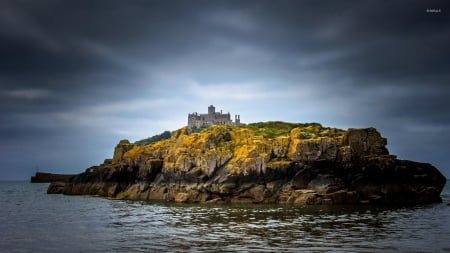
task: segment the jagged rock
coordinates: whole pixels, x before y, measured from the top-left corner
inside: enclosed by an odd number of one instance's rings
[[[64,185],[52,184],[49,188],[49,193],[82,194],[137,200],[163,200],[180,202],[221,203],[275,203],[298,204],[355,204],[359,203],[404,204],[432,203],[441,201],[440,194],[446,182],[445,177],[434,167],[430,164],[399,160],[388,152],[385,146],[388,142],[374,128],[341,130],[333,128],[326,128],[316,123],[309,124],[273,123],[269,122],[253,126],[212,126],[198,133],[189,133],[184,129],[176,130],[169,139],[146,145],[134,145],[125,140],[120,141],[115,149],[113,159],[101,165],[88,168],[85,172],[73,177]],[[274,124],[279,128],[271,128]]]
[[[378,131],[374,128],[369,128],[365,129],[350,129],[345,132],[343,136],[343,146],[349,146],[353,154],[357,156],[378,155],[387,155],[388,151],[385,147],[387,144],[387,140],[384,138],[382,138]]]
[[[125,140],[121,140],[116,146],[114,150],[114,154],[111,162],[114,164],[116,164],[123,160],[123,157],[125,153],[135,146],[135,145],[130,143],[128,140],[124,139]],[[107,162],[108,161],[105,161],[105,165]]]

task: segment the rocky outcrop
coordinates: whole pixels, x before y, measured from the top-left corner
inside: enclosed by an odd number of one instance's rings
[[[138,200],[163,200],[180,202],[245,203],[330,204],[364,204],[368,203],[391,204],[411,204],[439,202],[442,189],[446,181],[445,177],[434,167],[430,164],[399,160],[388,152],[386,148],[387,141],[373,128],[344,130],[323,127],[318,124],[267,123],[245,126],[212,126],[198,133],[188,133],[184,128],[172,133],[172,138],[144,146],[133,145],[124,139],[117,145],[111,162],[89,168],[84,172],[74,177],[62,187],[50,186],[66,194],[79,194]]]
[[[134,144],[131,144],[129,141],[124,139],[125,140],[122,140],[117,144],[115,148],[113,157],[111,163],[118,163],[122,160],[125,153],[134,147]],[[106,164],[106,161],[105,162]]]
[[[65,184],[65,182],[61,181],[53,181],[49,186],[47,190],[47,194],[60,194],[64,192]]]

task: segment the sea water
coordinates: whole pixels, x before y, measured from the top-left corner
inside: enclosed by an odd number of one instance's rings
[[[279,205],[234,205],[180,204],[157,202],[125,201],[83,196],[46,195],[47,184],[33,184],[26,182],[1,182],[0,187],[0,252],[197,252],[450,252],[450,182],[447,183],[442,195],[444,203],[406,207],[366,206],[301,206]]]

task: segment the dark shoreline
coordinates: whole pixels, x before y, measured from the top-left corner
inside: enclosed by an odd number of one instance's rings
[[[49,183],[62,181],[60,182],[66,182],[70,180],[71,178],[75,176],[76,175],[70,174],[57,174],[42,172],[36,172],[36,174],[35,175],[31,177],[30,182],[33,183]]]

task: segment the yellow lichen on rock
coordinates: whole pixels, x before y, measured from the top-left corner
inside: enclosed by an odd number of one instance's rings
[[[434,203],[440,200],[439,194],[446,182],[445,177],[429,164],[398,160],[394,156],[390,156],[385,146],[387,142],[374,128],[342,130],[324,127],[316,123],[286,123],[277,121],[250,124],[245,126],[213,126],[203,129],[180,129],[174,132],[166,139],[139,141],[133,144],[123,139],[116,147],[113,159],[106,159],[103,165],[90,167],[83,173],[72,178],[63,187],[59,185],[53,186],[66,194],[86,194],[129,199],[150,200],[154,199],[180,202],[247,203],[338,204],[375,203]],[[386,183],[379,180],[383,176],[387,178]],[[406,185],[405,179],[410,180]]]
[[[300,161],[333,160],[337,159],[340,153],[340,159],[350,159],[352,155],[359,153],[367,154],[373,152],[352,144],[352,140],[364,135],[370,137],[370,144],[374,143],[381,147],[385,143],[376,131],[359,131],[352,129],[345,131],[334,128],[327,128],[315,123],[300,124],[277,122],[270,122],[266,123],[258,123],[248,126],[214,125],[197,132],[192,132],[184,128],[175,131],[170,138],[142,146],[134,145],[123,141],[118,144],[117,160],[124,159],[130,163],[136,164],[151,159],[160,159],[163,164],[163,171],[173,171],[188,172],[192,170],[200,171],[204,174],[210,176],[219,168],[224,166],[228,174],[265,173],[267,167],[274,168],[282,168],[293,162]],[[127,150],[123,155],[119,153]]]
[[[266,171],[267,166],[272,159],[291,161],[310,161],[322,158],[335,158],[338,150],[337,143],[341,143],[335,137],[340,130],[325,128],[318,124],[307,124],[303,127],[293,127],[298,125],[288,123],[285,127],[280,121],[269,125],[259,124],[260,128],[229,126],[220,125],[207,128],[197,133],[188,133],[185,128],[176,131],[170,139],[162,141],[141,147],[133,147],[124,157],[130,160],[137,160],[141,156],[163,159],[165,170],[177,170],[187,172],[194,168],[198,168],[209,176],[218,168],[225,165],[229,174],[256,172],[261,173]],[[278,136],[266,136],[269,132],[273,133],[277,132]],[[280,129],[270,130],[270,125],[276,126]]]
[[[288,136],[280,136],[275,138],[271,146],[271,153],[274,157],[275,158],[286,158],[287,155],[289,150],[289,145],[291,141],[291,138]]]
[[[130,143],[128,140],[124,139],[125,140],[121,140],[115,147],[113,156],[112,161],[113,164],[116,164],[122,161],[124,156],[126,152],[133,148],[135,145]]]
[[[127,151],[124,155],[124,159],[128,161],[129,162],[136,160],[137,156],[143,152],[143,148],[139,146],[134,146],[133,148]]]

